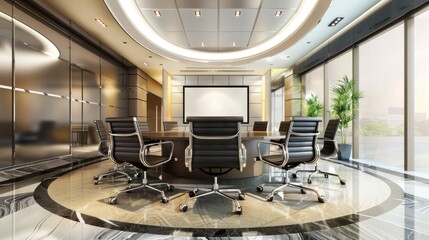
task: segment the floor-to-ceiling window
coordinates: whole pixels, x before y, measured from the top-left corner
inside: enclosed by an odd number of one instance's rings
[[[428,99],[429,87],[429,27],[429,10],[427,9],[416,15],[414,19],[414,29],[412,39],[414,48],[413,51],[414,55],[412,56],[414,64],[412,71],[414,78],[414,128],[414,141],[415,145],[414,150],[414,171],[422,173],[429,174],[429,103]]]
[[[271,122],[272,129],[273,131],[277,131],[279,130],[280,122],[283,121],[284,115],[284,87],[282,87],[277,89],[271,93],[271,104],[272,102],[271,113],[272,117]]]
[[[404,164],[404,24],[401,23],[394,26],[365,42],[358,47],[359,53],[359,89],[364,92],[364,96],[359,103],[359,158],[388,164],[388,166],[403,168]]]

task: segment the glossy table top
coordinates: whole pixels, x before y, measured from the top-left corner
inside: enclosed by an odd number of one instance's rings
[[[153,138],[167,140],[184,140],[189,138],[189,131],[167,131],[161,132],[149,131],[147,132],[142,132],[142,136],[146,138]],[[261,131],[240,131],[242,139],[245,140],[254,140],[269,139],[273,139],[284,138],[285,134],[281,132]]]

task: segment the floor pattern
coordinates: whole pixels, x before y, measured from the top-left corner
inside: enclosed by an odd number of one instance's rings
[[[242,216],[231,214],[231,206],[224,202],[224,209],[215,215],[218,202],[210,197],[198,200],[187,213],[179,212],[176,205],[184,199],[188,190],[196,186],[200,187],[209,184],[190,182],[186,179],[172,179],[177,187],[170,195],[171,199],[167,205],[154,200],[160,196],[138,193],[127,194],[115,205],[110,205],[105,202],[107,196],[127,184],[118,182],[107,182],[94,186],[91,182],[91,171],[102,170],[98,163],[84,166],[37,183],[11,188],[9,192],[3,189],[0,195],[0,225],[13,227],[0,227],[0,236],[11,236],[4,239],[183,239],[203,239],[213,237],[236,239],[429,239],[429,233],[429,189],[426,182],[412,180],[357,164],[339,164],[322,160],[321,168],[336,169],[347,181],[347,185],[343,187],[333,178],[316,177],[311,186],[315,186],[326,195],[328,201],[324,204],[316,203],[314,195],[310,193],[304,195],[297,193],[277,195],[274,203],[266,203],[260,200],[267,192],[260,194],[253,190],[253,186],[267,177],[244,180],[242,183],[223,181],[226,186],[244,186],[246,198],[242,203],[244,211]],[[329,217],[317,221],[283,222],[282,226],[266,222],[256,226],[264,214],[271,210],[267,207],[272,207],[272,213],[282,210],[282,220],[289,219],[297,221],[299,212],[311,211],[316,215],[326,216],[324,210],[342,212],[343,216]],[[197,222],[201,227],[163,226],[172,222],[163,218],[164,212],[151,213],[146,204],[157,205],[163,208],[171,208],[166,215],[175,215],[178,223],[185,222],[187,217],[201,215]],[[99,194],[96,202],[110,211],[87,212],[88,203],[79,207],[78,198],[80,190],[80,197],[90,198]],[[352,207],[352,214],[328,206],[332,204],[341,205],[341,203]],[[237,218],[255,219],[252,226],[241,226]],[[151,215],[159,219],[158,226],[147,224]],[[142,216],[138,221],[132,220],[131,215],[137,211]],[[230,226],[213,227],[214,222],[224,223],[230,221]],[[118,220],[113,218],[115,214],[124,216]],[[260,212],[257,216],[251,216],[253,211]],[[68,202],[65,196],[72,197]],[[61,189],[59,185],[68,186]],[[64,202],[59,201],[62,195]],[[144,197],[150,200],[140,200]],[[264,205],[261,211],[260,205]]]

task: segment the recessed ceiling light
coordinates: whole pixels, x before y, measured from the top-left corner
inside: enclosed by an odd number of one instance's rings
[[[241,15],[241,11],[237,10],[236,12],[235,10],[235,16],[238,17]]]
[[[157,11],[154,11],[155,16],[157,17],[161,17],[161,15],[160,11],[156,10]]]
[[[338,17],[336,18],[327,26],[332,27],[333,27],[337,25],[344,17]]]
[[[204,47],[205,47],[205,43],[203,42],[201,42],[201,46]]]
[[[282,11],[276,11],[275,16],[278,17],[282,14]]]
[[[197,17],[201,17],[201,11],[197,10],[195,12],[195,16]]]
[[[144,62],[144,64],[143,62],[144,66],[148,66],[148,63]]]
[[[107,27],[107,26],[101,19],[95,18],[94,20],[98,23],[103,27]]]
[[[310,44],[312,42],[308,41],[307,44]]]
[[[125,41],[123,41],[123,44],[127,44],[127,42]]]
[[[236,46],[236,42],[232,42],[232,46],[236,47],[234,46]]]

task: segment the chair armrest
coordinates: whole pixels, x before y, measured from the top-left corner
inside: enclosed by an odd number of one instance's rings
[[[188,171],[192,172],[192,148],[189,146],[187,146],[185,150],[185,166],[190,170]]]
[[[246,167],[247,159],[247,150],[243,143],[242,142],[239,155],[240,163],[240,171],[241,171]]]
[[[272,166],[281,168],[285,166],[288,160],[288,151],[283,144],[272,142],[260,141],[262,142],[258,142],[257,147],[258,156],[259,160],[260,160]],[[281,164],[275,164],[271,162],[264,160],[263,156],[262,156],[260,148],[261,148],[261,145],[272,145],[276,146],[280,148],[282,153],[282,159]]]
[[[149,167],[155,167],[163,164],[171,160],[173,156],[174,147],[174,143],[171,141],[165,141],[161,142],[148,144],[145,144],[141,150],[140,155],[141,162],[142,162],[144,166]],[[164,161],[154,165],[149,164],[146,160],[146,156],[148,152],[148,149],[153,146],[161,146],[162,148],[162,145],[171,145],[170,153],[169,154],[168,159],[167,159]]]

